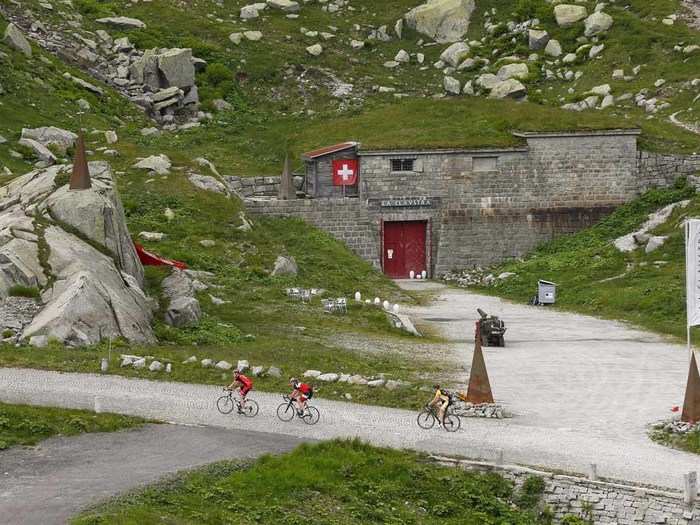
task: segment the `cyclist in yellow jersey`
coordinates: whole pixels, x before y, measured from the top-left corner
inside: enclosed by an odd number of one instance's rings
[[[434,397],[428,406],[432,407],[439,406],[438,415],[438,425],[442,426],[444,422],[446,411],[449,406],[451,402],[451,397],[450,393],[439,385],[434,385],[435,393]]]

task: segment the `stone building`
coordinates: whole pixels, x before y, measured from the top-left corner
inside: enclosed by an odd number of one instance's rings
[[[247,209],[254,214],[281,217],[288,216],[299,217],[341,239],[354,251],[393,278],[407,277],[411,271],[436,276],[454,269],[490,264],[523,255],[546,240],[590,226],[652,185],[670,184],[676,176],[687,174],[677,166],[686,166],[688,171],[700,169],[700,158],[676,158],[675,164],[664,157],[666,170],[660,174],[654,155],[638,152],[639,129],[556,133],[514,133],[523,142],[520,147],[493,149],[398,150],[364,150],[357,142],[348,142],[304,153],[306,198],[287,201],[253,197],[246,199]],[[339,186],[342,176],[350,175],[352,186]]]

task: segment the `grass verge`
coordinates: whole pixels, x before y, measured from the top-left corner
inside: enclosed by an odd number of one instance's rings
[[[252,463],[221,463],[177,477],[97,508],[74,519],[74,525],[155,523],[248,524],[254,523],[287,525],[306,524],[340,525],[362,523],[400,524],[481,525],[486,524],[531,525],[549,523],[549,517],[535,510],[543,485],[531,482],[526,495],[514,490],[512,483],[497,475],[473,473],[434,465],[426,456],[415,453],[378,448],[356,441],[335,441],[315,445],[302,445],[290,453],[279,456],[265,456]],[[539,494],[531,494],[533,487]]]
[[[696,454],[700,454],[700,430],[695,430],[682,435],[661,429],[652,431],[649,436],[654,441],[662,445]]]
[[[110,414],[97,414],[89,411],[7,404],[0,403],[0,451],[16,445],[34,445],[43,440],[55,435],[61,435],[70,436],[90,432],[109,432],[141,426],[145,421],[139,418]]]

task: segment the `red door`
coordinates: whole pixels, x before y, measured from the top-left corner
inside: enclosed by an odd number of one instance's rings
[[[408,278],[411,271],[419,274],[427,269],[426,264],[426,221],[409,221],[405,222],[384,222],[384,238],[383,249],[384,273],[393,278]]]

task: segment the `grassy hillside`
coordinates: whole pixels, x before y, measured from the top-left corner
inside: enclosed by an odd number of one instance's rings
[[[596,60],[580,59],[568,68],[583,73],[579,81],[546,80],[541,69],[554,68],[544,56],[531,63],[532,74],[528,82],[530,104],[463,96],[443,98],[442,71],[433,67],[446,45],[418,45],[421,35],[409,30],[387,42],[367,39],[372,28],[387,25],[391,34],[394,23],[417,2],[413,0],[394,0],[382,3],[381,10],[371,0],[352,0],[352,10],[345,8],[336,13],[325,12],[320,3],[305,4],[296,20],[268,9],[257,20],[241,21],[237,15],[245,0],[188,2],[187,6],[164,0],[134,4],[119,0],[82,0],[50,12],[40,6],[38,0],[26,1],[37,17],[73,33],[64,20],[65,14],[82,16],[82,30],[87,33],[103,27],[93,21],[101,16],[120,15],[135,17],[147,23],[147,29],[110,31],[114,37],[126,36],[140,48],[186,46],[210,64],[197,78],[205,110],[219,97],[233,105],[202,128],[137,141],[142,151],[168,152],[181,164],[204,154],[227,175],[278,174],[287,145],[297,161],[300,151],[338,140],[358,139],[367,147],[512,146],[512,129],[569,129],[641,126],[643,145],[656,150],[694,151],[698,138],[668,122],[668,116],[683,109],[683,121],[694,122],[700,118],[694,98],[698,91],[688,85],[700,69],[700,51],[687,57],[673,47],[700,42],[700,37],[679,21],[672,26],[663,25],[660,19],[681,9],[676,0],[636,1],[605,6],[616,22],[608,34],[598,38],[607,48]],[[526,61],[530,53],[523,35],[513,36],[505,28],[488,35],[484,30],[484,13],[496,9],[491,22],[519,22],[537,16],[541,26],[562,42],[565,52],[577,49],[584,24],[568,29],[557,28],[551,5],[544,0],[480,1],[467,38],[485,40],[471,54],[490,58],[492,64],[484,69],[452,73],[463,83],[485,72],[494,72],[512,56]],[[648,115],[631,102],[603,111],[570,112],[557,109],[561,104],[582,99],[591,87],[610,82],[615,96],[647,89],[672,105],[658,114]],[[390,70],[382,65],[400,50],[425,54],[424,65],[413,62]],[[262,41],[233,44],[227,35],[246,30],[262,31]],[[612,81],[612,70],[622,67],[628,75],[636,64],[643,68],[631,81]],[[351,95],[339,99],[331,94],[335,79],[354,85]],[[127,120],[122,135],[136,136],[141,122]],[[309,55],[304,48],[319,41],[325,49],[319,58]],[[352,38],[366,41],[365,49],[352,50],[349,43]],[[302,29],[334,35],[328,39],[302,34]],[[17,125],[0,126],[0,131],[17,132]],[[396,93],[377,93],[377,86],[392,88]],[[660,77],[668,82],[660,89],[653,86]]]
[[[75,410],[19,405],[13,405],[0,403],[0,451],[15,445],[34,445],[44,439],[57,435],[71,436],[86,432],[111,432],[123,429],[138,427],[144,423],[143,419],[112,414],[98,414],[82,410]]]
[[[595,226],[576,234],[563,237],[545,244],[521,261],[510,262],[488,270],[495,275],[514,271],[516,275],[489,287],[478,285],[477,290],[525,303],[535,294],[538,278],[558,283],[556,307],[608,318],[626,320],[654,331],[679,337],[685,337],[685,283],[684,234],[681,225],[684,218],[700,216],[700,199],[691,188],[678,183],[678,187],[670,190],[653,190],[621,208]],[[634,231],[647,219],[648,214],[666,205],[684,199],[692,199],[686,208],[676,208],[669,220],[651,233],[670,236],[662,247],[648,254],[641,248],[629,253],[621,253],[613,244],[614,239]]]
[[[512,483],[497,475],[465,472],[459,469],[440,467],[418,454],[377,448],[355,441],[334,441],[316,445],[302,445],[291,453],[275,457],[264,457],[251,464],[222,463],[180,476],[86,513],[74,520],[75,525],[119,523],[123,524],[161,522],[173,523],[288,524],[308,523],[312,524],[397,523],[405,524],[478,525],[485,524],[532,525],[551,522],[535,508],[544,487],[541,479],[532,477],[520,491],[513,490]]]

